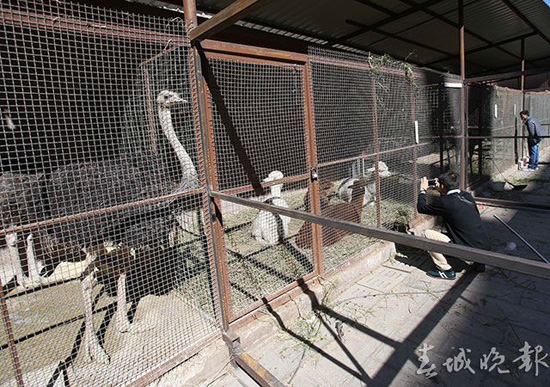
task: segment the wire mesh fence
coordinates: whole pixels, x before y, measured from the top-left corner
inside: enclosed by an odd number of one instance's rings
[[[304,208],[304,198],[307,193],[307,182],[304,177],[308,170],[304,126],[305,118],[304,114],[303,67],[273,62],[261,62],[250,59],[209,54],[206,63],[206,73],[213,75],[207,80],[209,91],[213,133],[216,163],[216,184],[222,191],[249,196],[262,183],[272,183],[258,199],[264,202],[293,209]],[[302,222],[267,212],[237,207],[223,203],[225,255],[233,316],[239,316],[269,295],[277,292],[313,271],[312,252],[297,250],[295,239]]]
[[[546,91],[541,91],[539,92],[530,92],[526,93],[526,107],[529,111],[531,116],[534,117],[541,123],[544,135],[548,136],[550,133],[550,92]],[[542,148],[546,148],[550,144],[550,140],[547,138],[543,139],[539,146]]]
[[[430,88],[428,81],[434,76],[387,57],[351,55],[313,48],[309,55],[312,66],[316,140],[320,179],[322,216],[403,231],[416,216],[415,203],[419,176],[436,176],[446,168],[458,167],[457,125],[449,122],[454,118],[451,113],[458,109],[447,93],[438,86]],[[324,265],[330,269],[369,248],[376,240],[343,233],[323,227],[323,251]],[[444,156],[434,144],[443,144],[442,137],[452,145],[445,150],[448,157],[453,151],[453,162],[444,162]]]
[[[189,346],[219,330],[217,295],[203,199],[205,193],[204,170],[199,164],[197,132],[192,110],[187,59],[190,52],[183,21],[136,15],[73,3],[1,2],[2,67],[2,173],[0,179],[2,219],[1,274],[4,329],[0,335],[0,384],[53,385],[60,381],[77,385],[103,385],[126,384],[169,360]]]
[[[367,253],[376,240],[326,226],[320,227],[294,218],[222,201],[209,208],[209,189],[325,217],[404,232],[417,216],[415,205],[420,176],[434,177],[468,163],[470,178],[489,176],[512,165],[523,152],[517,137],[523,129],[518,119],[522,94],[503,88],[471,88],[469,94],[467,160],[461,160],[463,137],[460,113],[461,92],[456,77],[428,72],[384,56],[358,55],[313,48],[299,60],[259,54],[248,56],[228,48],[200,51],[205,93],[200,101],[189,44],[182,19],[166,19],[69,3],[50,5],[11,1],[2,3],[0,25],[5,44],[2,48],[2,173],[0,177],[1,209],[1,275],[4,328],[0,333],[0,384],[52,385],[61,380],[78,385],[131,383],[234,320],[310,278]],[[547,129],[550,122],[548,93],[528,93],[527,105]],[[198,115],[198,103],[202,104],[204,117]]]

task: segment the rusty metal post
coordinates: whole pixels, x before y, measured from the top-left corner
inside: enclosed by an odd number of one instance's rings
[[[479,138],[478,141],[478,167],[479,179],[482,179],[483,175],[483,139]],[[483,131],[483,121],[482,123],[483,117],[483,93],[480,93],[479,102],[478,132],[478,136],[481,136]]]
[[[464,22],[464,7],[463,0],[458,0],[459,22],[459,39],[460,61],[460,74],[462,85],[460,92],[460,125],[461,129],[460,168],[460,188],[464,190],[466,187],[467,182],[466,171],[467,149],[466,142],[467,142],[466,111],[466,85],[464,81],[466,77],[465,62],[465,42],[464,35],[465,31]]]
[[[521,111],[526,110],[526,105],[525,82],[525,40],[523,37],[521,40],[521,69],[522,73],[520,79],[520,87],[522,95],[522,104]],[[521,138],[521,160],[524,160],[525,154],[525,140]],[[520,128],[519,132],[523,135],[523,122],[520,123]],[[524,161],[519,161],[522,163]]]
[[[414,130],[413,140],[414,146],[412,150],[412,158],[413,162],[412,166],[413,188],[413,195],[414,201],[418,196],[419,190],[417,161],[418,153],[418,145],[416,141],[417,137],[420,138],[420,134],[416,132],[418,129],[416,119],[416,99],[415,92],[416,92],[414,84],[410,86],[412,90],[411,95],[411,119]],[[417,207],[414,204],[414,215],[415,220],[418,215]]]
[[[5,296],[3,286],[0,280],[0,306],[4,325],[8,340],[8,344],[10,352],[10,356],[12,363],[13,369],[18,387],[23,387],[24,385],[21,367],[18,355],[13,332],[13,328],[10,317],[6,299],[6,294]]]
[[[206,132],[208,127],[207,108],[206,103],[207,99],[201,67],[201,60],[197,48],[193,46],[189,56],[190,66],[190,81],[193,103],[193,111],[195,123],[201,180],[206,187],[206,193],[203,197],[203,212],[206,219],[205,230],[209,251],[211,269],[215,274],[217,284],[214,288],[218,297],[223,331],[228,332],[231,318],[231,307],[229,283],[227,279],[227,261],[222,259],[224,250],[223,237],[223,229],[218,216],[220,207],[220,203],[213,200],[210,193],[215,183],[217,189],[217,181],[212,171],[214,161],[211,156],[215,152],[211,146],[209,137]],[[196,5],[194,0],[184,0],[184,10],[187,33],[197,26]]]
[[[439,173],[442,174],[444,173],[444,141],[443,124],[442,126],[444,112],[443,101],[445,94],[445,90],[443,85],[438,86],[438,98],[437,121],[437,127],[439,135],[439,148],[440,158]]]
[[[309,196],[309,200],[311,204],[311,210],[314,214],[319,215],[323,213],[320,204],[320,197],[319,178],[312,178],[314,173],[318,173],[317,168],[317,155],[313,95],[313,83],[311,71],[311,64],[308,60],[304,68],[303,83],[304,96],[305,128],[305,137],[307,152],[306,158],[308,167],[311,173],[308,185]],[[324,271],[324,264],[322,240],[322,226],[316,224],[312,224],[312,234],[313,250],[316,274],[321,275]]]
[[[376,87],[373,75],[372,82],[372,98],[374,102],[373,109],[374,120],[373,125],[373,141],[374,153],[375,179],[376,191],[375,195],[376,199],[375,203],[376,223],[377,227],[381,227],[381,188],[379,170],[379,165],[378,167],[380,150],[379,139],[378,116],[377,108]]]

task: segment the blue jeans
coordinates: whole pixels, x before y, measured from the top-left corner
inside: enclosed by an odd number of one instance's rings
[[[539,144],[534,144],[536,145],[530,145],[529,148],[529,161],[528,168],[533,169],[537,168],[539,163]]]

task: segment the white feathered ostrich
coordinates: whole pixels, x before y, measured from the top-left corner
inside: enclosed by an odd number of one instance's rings
[[[179,140],[174,130],[170,108],[185,101],[176,92],[162,91],[157,98],[159,119],[163,132],[177,156],[181,169],[181,175],[178,183],[171,180],[169,171],[153,157],[127,155],[111,160],[70,164],[60,167],[51,174],[47,183],[47,195],[51,217],[56,218],[137,201],[163,195],[181,192],[198,187],[198,175],[191,158]],[[126,309],[126,276],[133,259],[131,253],[139,254],[140,249],[156,246],[166,240],[174,222],[173,203],[161,203],[134,208],[119,212],[112,212],[65,224],[58,224],[48,231],[48,238],[56,238],[51,245],[81,251],[85,254],[87,266],[81,282],[85,311],[85,325],[84,350],[90,360],[108,364],[109,358],[100,344],[93,325],[92,289],[96,282],[97,257],[113,246],[117,249],[116,260],[125,255],[120,264],[117,288],[117,327],[120,332],[132,331]]]
[[[36,258],[33,234],[24,233],[20,234],[13,231],[13,227],[38,221],[42,215],[41,195],[44,178],[44,174],[21,174],[8,172],[0,174],[0,224],[1,228],[8,231],[5,238],[7,248],[1,250],[3,271],[0,277],[5,286],[14,276],[17,285],[27,288],[35,286],[41,283],[41,278],[39,274],[42,268],[41,264]],[[19,249],[21,236],[25,237],[27,242],[26,253],[28,272],[28,278],[24,273]]]
[[[26,233],[19,235],[12,230],[14,226],[35,222],[39,220],[42,213],[41,196],[45,174],[40,173],[28,174],[5,172],[0,175],[0,228],[9,231],[5,237],[6,249],[0,247],[0,259],[2,263],[2,272],[0,278],[5,286],[14,276],[17,285],[27,288],[40,284],[41,280],[39,273],[42,267],[36,259],[32,234]],[[2,109],[3,127],[3,134],[8,140],[17,128],[12,119],[7,109]],[[24,274],[19,251],[20,243],[20,236],[26,237],[27,244],[26,251],[28,277]]]
[[[252,224],[252,235],[257,241],[263,244],[274,245],[280,242],[288,235],[290,219],[289,217],[261,210],[255,219]],[[282,184],[278,184],[270,187],[270,192],[264,202],[265,203],[272,204],[280,207],[289,208],[289,207],[285,200],[281,198]],[[268,182],[284,178],[283,172],[278,171],[272,171],[264,181],[264,182]]]
[[[343,181],[338,189],[338,196],[344,201],[349,203],[352,199],[352,188],[354,183],[361,178],[367,179],[367,184],[365,187],[363,206],[370,205],[374,205],[376,198],[376,183],[375,179],[376,175],[376,170],[374,166],[373,167],[366,169],[363,176],[353,176]],[[378,163],[378,175],[382,178],[391,176],[388,166],[384,162],[380,161]],[[356,168],[353,169],[355,172]]]

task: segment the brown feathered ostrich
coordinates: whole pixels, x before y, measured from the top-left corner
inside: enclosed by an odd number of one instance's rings
[[[341,203],[333,205],[327,203],[320,213],[326,217],[356,223],[360,223],[361,219],[364,190],[367,183],[366,179],[357,179],[352,186],[352,198],[350,203]],[[299,248],[306,249],[311,249],[313,245],[312,230],[312,224],[305,222],[300,229],[296,238],[296,243]],[[329,246],[335,244],[351,232],[345,230],[324,227],[322,233],[323,246]],[[321,197],[328,196],[322,194]]]

